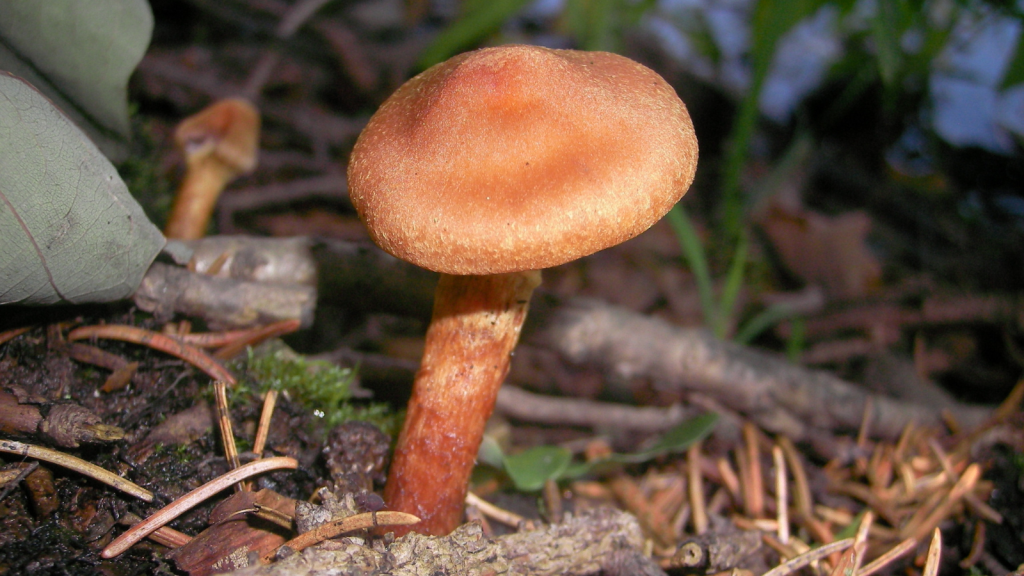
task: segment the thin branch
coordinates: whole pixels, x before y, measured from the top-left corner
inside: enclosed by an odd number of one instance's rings
[[[297,552],[321,542],[349,532],[376,527],[399,526],[412,525],[420,522],[420,518],[408,513],[393,511],[381,511],[357,514],[340,520],[328,522],[296,537],[283,544],[278,550],[286,548]],[[277,550],[265,556],[262,560],[268,563],[272,561],[277,554]]]
[[[298,462],[292,457],[275,457],[251,462],[233,470],[197,488],[158,511],[143,521],[133,526],[103,549],[101,556],[108,559],[117,556],[160,527],[168,523],[206,499],[240,481],[272,470],[297,468]]]
[[[799,570],[815,561],[820,560],[836,552],[841,552],[852,546],[854,542],[854,538],[849,538],[818,547],[796,557],[780,565],[765,573],[763,576],[785,576]]]
[[[132,326],[122,325],[99,325],[81,327],[74,330],[67,337],[69,341],[93,338],[114,339],[143,345],[177,357],[194,365],[215,380],[223,380],[232,385],[237,383],[235,377],[218,362],[197,348],[182,343],[168,336]]]
[[[153,493],[107,470],[76,457],[54,450],[10,440],[0,440],[0,452],[7,452],[41,460],[64,467],[109,485],[128,494],[148,502],[153,501]]]

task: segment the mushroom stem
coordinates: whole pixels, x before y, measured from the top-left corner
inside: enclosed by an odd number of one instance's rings
[[[541,283],[539,270],[478,276],[441,275],[436,291],[432,320],[427,333],[423,359],[416,377],[404,427],[399,437],[384,493],[389,509],[412,513],[423,520],[412,529],[423,534],[446,535],[460,524],[468,483],[487,420],[493,409],[498,391],[508,372],[512,350],[517,343],[533,291]]]
[[[236,175],[237,171],[214,157],[206,157],[188,164],[185,177],[176,196],[164,230],[165,237],[187,240],[199,239],[205,236],[208,224],[218,198],[225,187]]]

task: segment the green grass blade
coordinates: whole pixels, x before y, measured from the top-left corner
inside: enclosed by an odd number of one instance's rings
[[[769,307],[763,310],[748,321],[739,329],[734,339],[736,343],[743,345],[749,344],[758,336],[766,330],[781,321],[795,316],[795,311],[789,306],[777,304]]]
[[[450,57],[471,47],[499,29],[504,22],[523,9],[531,0],[491,0],[479,2],[473,2],[464,14],[439,34],[433,42],[425,49],[418,62],[419,66],[424,69],[446,60]]]
[[[701,307],[705,322],[717,335],[719,321],[716,308],[712,281],[703,247],[689,218],[681,205],[677,203],[667,215],[670,224],[680,244],[685,259],[696,280]]]
[[[734,318],[736,303],[743,284],[746,268],[749,243],[747,234],[744,230],[740,235],[736,248],[726,279],[719,302],[718,315],[721,333],[715,335],[723,340],[727,337],[726,333]]]

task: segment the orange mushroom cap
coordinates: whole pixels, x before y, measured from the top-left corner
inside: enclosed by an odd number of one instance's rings
[[[259,113],[254,106],[244,99],[232,98],[218,101],[194,115],[187,118],[177,126],[174,136],[175,142],[184,152],[188,162],[212,156],[231,170],[236,175],[252,172],[256,168],[259,144],[260,122]]]
[[[686,107],[673,90],[657,73],[631,60],[615,54],[512,45],[465,53],[431,68],[404,84],[384,103],[361,134],[352,153],[348,173],[351,199],[376,243],[391,254],[425,268],[448,274],[491,274],[540,269],[565,263],[630,239],[653,225],[683,196],[694,178],[698,153],[696,138]]]

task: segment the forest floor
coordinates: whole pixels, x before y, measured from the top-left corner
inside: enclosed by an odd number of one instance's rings
[[[941,530],[941,572],[1003,575],[1024,564],[1024,412],[1024,331],[1023,223],[963,211],[968,190],[985,199],[1020,182],[1020,160],[947,149],[948,170],[921,179],[903,176],[882,159],[884,131],[850,118],[797,147],[793,128],[764,127],[765,149],[794,151],[784,171],[768,152],[752,157],[742,179],[751,190],[772,179],[771,194],[748,216],[749,264],[733,311],[723,314],[726,337],[742,332],[743,321],[774,305],[797,310],[742,346],[708,334],[699,293],[673,229],[666,220],[629,242],[546,272],[489,432],[506,455],[541,446],[564,448],[576,464],[597,461],[611,453],[642,455],[636,462],[593,467],[587,475],[541,477],[535,490],[516,489],[508,472],[482,465],[472,487],[467,516],[505,549],[485,548],[490,559],[530,558],[524,573],[712,573],[738,568],[757,574],[830,543],[843,543],[802,571],[826,574],[879,560],[878,573],[921,573],[935,529]],[[387,464],[388,437],[350,421],[367,420],[392,437],[397,433],[429,319],[433,276],[410,268],[375,268],[373,257],[353,264],[351,249],[373,249],[344,189],[348,152],[372,111],[414,71],[417,59],[444,18],[422,3],[366,2],[323,8],[294,31],[283,29],[289,4],[275,0],[156,2],[154,40],[131,83],[136,143],[120,173],[156,223],[163,223],[185,165],[171,138],[177,123],[216,100],[241,95],[254,101],[263,116],[259,166],[224,192],[211,230],[223,235],[315,238],[353,270],[368,266],[382,281],[322,283],[312,328],[279,323],[256,333],[223,332],[199,317],[166,317],[123,305],[19,311],[0,322],[0,574],[202,574],[248,564],[231,556],[245,544],[266,553],[291,536],[265,509],[295,511],[296,501],[365,514],[375,508],[365,495],[380,490]],[[715,245],[711,218],[733,104],[688,74],[643,38],[626,37],[624,53],[654,68],[678,88],[693,116],[702,151],[697,180],[685,199],[717,278],[725,278],[734,247]],[[161,540],[146,539],[111,560],[99,555],[128,526],[228,471],[225,419],[239,444],[241,464],[270,456],[295,458],[294,468],[269,472],[250,484],[273,502],[221,496],[179,516]],[[152,492],[149,503],[60,466],[20,456],[26,442],[83,458]],[[354,573],[428,570],[396,548],[346,569]],[[692,444],[664,434],[707,411],[720,415],[714,432]],[[473,533],[464,531],[435,550],[437,561],[472,563]],[[249,519],[246,530],[223,529],[187,552],[169,553],[233,512]],[[220,370],[239,383],[228,390],[229,417],[218,414],[212,383]],[[206,338],[213,365],[167,350]],[[96,335],[98,325],[138,327],[157,335]],[[684,373],[665,358],[683,351],[696,358]],[[617,538],[630,543],[625,556],[600,544]],[[271,418],[263,416],[268,389],[278,391]],[[987,183],[967,176],[973,170],[1004,175]],[[561,557],[552,552],[563,543],[578,552]],[[631,513],[637,521],[603,512],[607,507]],[[260,428],[268,431],[262,449],[253,450]],[[539,37],[550,22],[524,26]]]

